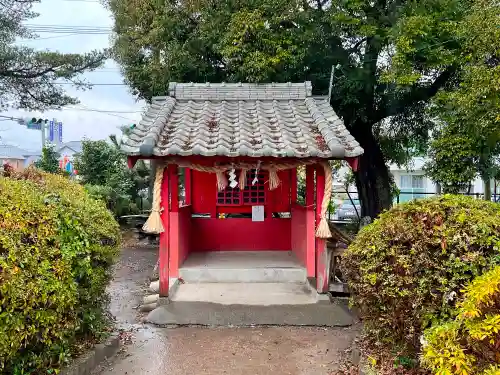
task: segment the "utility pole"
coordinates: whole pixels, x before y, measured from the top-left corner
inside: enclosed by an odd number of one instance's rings
[[[47,127],[47,124],[44,122],[42,122],[41,125],[41,130],[42,146],[42,151],[46,144],[46,135],[45,131]]]
[[[328,96],[328,103],[332,102],[331,101],[331,99],[333,87],[335,75],[335,70],[337,69],[341,69],[342,66],[339,64],[336,65],[332,65],[330,78]]]
[[[332,92],[333,86],[333,81],[334,77],[335,67],[333,64],[332,66],[329,85],[328,99],[328,103],[330,104]]]

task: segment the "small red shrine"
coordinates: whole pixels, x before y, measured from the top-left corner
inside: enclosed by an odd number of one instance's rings
[[[168,96],[153,98],[152,103],[140,122],[124,142],[123,149],[129,157],[129,165],[133,166],[138,159],[151,159],[155,161],[156,175],[152,213],[144,229],[160,234],[159,268],[160,274],[160,296],[168,296],[169,278],[177,277],[183,263],[193,252],[274,251],[291,251],[307,271],[307,278],[315,278],[317,291],[321,293],[327,292],[326,240],[330,235],[326,214],[332,187],[332,173],[328,159],[345,159],[355,170],[358,158],[364,151],[349,133],[328,102],[327,98],[312,96],[311,82],[300,83],[246,84],[170,83]],[[297,167],[305,166],[306,182],[305,205],[297,203]],[[182,203],[179,198],[179,168],[182,168],[184,192]]]

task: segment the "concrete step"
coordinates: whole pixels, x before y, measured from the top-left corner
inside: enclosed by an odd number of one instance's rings
[[[307,278],[306,269],[299,263],[291,252],[274,251],[254,252],[243,251],[239,252],[213,252],[197,253],[191,254],[179,270],[179,277],[188,283],[305,283]]]
[[[229,305],[201,302],[173,302],[166,305],[162,305],[149,313],[145,321],[159,326],[178,325],[199,325],[211,327],[216,326],[226,327],[271,326],[308,326],[331,327],[346,327],[355,324],[358,320],[349,310],[347,305],[333,304],[313,304],[258,306],[240,305]]]
[[[242,268],[222,269],[210,268],[209,267],[202,269],[184,268],[179,270],[179,274],[180,278],[189,283],[298,283],[306,281],[306,273],[305,269],[297,268]]]
[[[314,304],[318,302],[317,297],[317,293],[305,283],[240,283],[188,283],[180,284],[169,298],[174,302],[206,302],[227,305],[249,305],[260,306],[283,305],[299,305]]]

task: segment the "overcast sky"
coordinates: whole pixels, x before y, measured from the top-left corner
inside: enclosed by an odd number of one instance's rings
[[[76,90],[70,86],[66,86],[68,93],[77,97],[80,101],[79,110],[71,109],[41,113],[14,111],[3,112],[3,115],[19,117],[41,117],[50,119],[55,118],[63,123],[63,141],[69,141],[80,140],[85,137],[92,139],[105,139],[110,134],[119,132],[117,126],[134,123],[140,119],[140,112],[144,107],[144,102],[137,102],[129,92],[128,86],[94,86],[91,90],[85,91]],[[98,1],[90,0],[41,0],[41,4],[36,4],[35,11],[41,13],[39,17],[28,21],[29,24],[44,25],[82,26],[111,28],[113,23],[110,13]],[[101,49],[109,46],[110,34],[92,35],[86,35],[39,33],[39,39],[24,41],[25,45],[38,49],[56,50],[67,53],[81,53],[96,49]],[[0,126],[0,136],[3,143],[13,144],[29,150],[36,150],[41,148],[41,135],[39,131],[29,130],[12,121],[1,121]],[[104,67],[96,71],[85,75],[88,81],[94,83],[123,83],[123,79],[116,64],[112,61],[108,61]],[[114,113],[101,113],[97,110],[108,111],[117,111]]]

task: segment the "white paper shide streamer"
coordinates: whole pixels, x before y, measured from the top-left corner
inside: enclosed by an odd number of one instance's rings
[[[234,189],[235,188],[238,186],[238,182],[236,179],[236,172],[234,168],[229,171],[229,186]]]

